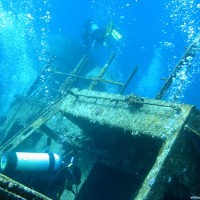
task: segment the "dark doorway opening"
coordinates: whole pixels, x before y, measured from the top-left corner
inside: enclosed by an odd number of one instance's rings
[[[102,163],[98,162],[93,168],[90,174],[81,189],[78,196],[77,196],[76,200],[129,200],[133,196],[140,185],[140,182],[138,178],[123,171],[112,168]]]

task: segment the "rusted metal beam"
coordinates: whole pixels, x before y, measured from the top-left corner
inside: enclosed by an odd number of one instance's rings
[[[86,90],[78,91],[79,90],[74,90],[64,99],[60,109],[67,117],[68,115],[76,121],[76,123],[81,123],[86,122],[81,128],[90,127],[91,131],[93,128],[92,122],[95,123],[112,127],[120,128],[126,130],[133,131],[133,134],[139,134],[143,133],[153,137],[168,137],[166,133],[171,133],[167,131],[174,123],[178,123],[179,118],[185,117],[186,112],[191,106],[158,101],[159,100],[152,100],[144,98],[143,100],[139,101],[139,99],[132,97],[130,99],[122,95],[106,94],[108,93],[90,91]],[[163,126],[164,123],[167,126]],[[91,122],[91,126],[89,125]]]
[[[40,200],[52,200],[46,196],[23,185],[18,182],[13,180],[2,174],[0,174],[0,199],[9,200],[25,200],[29,199]]]
[[[54,71],[56,72],[53,73],[58,74],[68,76],[76,78],[88,80],[92,81],[96,81],[108,83],[116,85],[124,86],[124,84],[120,82],[115,81],[101,78],[99,78],[95,76],[82,76],[69,74],[61,72]]]
[[[187,58],[189,57],[193,57],[195,56],[196,46],[197,48],[200,42],[200,35],[199,33],[192,43],[188,48],[178,63],[175,67],[174,69],[168,78],[163,86],[159,92],[156,97],[156,99],[162,99],[163,97],[166,93],[172,84],[173,83],[173,79],[176,78],[177,74],[182,68],[183,64],[185,63],[189,64],[188,65],[187,69],[188,68],[190,67],[190,59]],[[197,49],[198,51],[198,48]]]
[[[179,127],[174,127],[173,130],[173,135],[171,135],[171,137],[166,140],[161,149],[154,165],[146,177],[135,199],[133,200],[152,200],[150,199],[158,200],[162,199],[166,190],[167,186],[165,185],[164,184],[165,180],[163,180],[163,184],[161,184],[160,180],[163,176],[161,175],[165,174],[162,172],[165,171],[168,166],[166,163],[170,156],[168,155],[172,154],[173,148],[175,145],[177,141],[177,139],[183,129],[185,122],[186,124],[187,116],[191,111],[191,107],[187,112],[185,119],[182,119],[182,122]]]
[[[33,91],[34,91],[37,86],[38,82],[40,81],[41,77],[45,72],[45,70],[46,70],[51,67],[54,60],[55,56],[51,56],[47,62],[47,63],[42,70],[34,82],[29,89],[27,93],[27,96],[31,95]]]
[[[89,87],[89,90],[93,90],[95,88],[99,81],[98,80],[100,80],[103,76],[114,59],[116,55],[117,54],[113,53],[112,54],[105,65],[104,65],[99,74],[97,78],[98,79],[94,81],[93,80]]]
[[[76,76],[80,74],[81,71],[87,62],[88,60],[86,55],[84,55],[81,59],[77,65],[74,70],[72,70],[69,74],[69,76],[60,87],[60,89],[59,89],[61,93],[65,93],[66,90],[72,87],[72,86],[75,82],[76,81],[76,77],[73,76],[77,75]]]
[[[14,136],[10,139],[3,145],[0,148],[0,152],[12,150],[15,148],[25,140],[36,131],[45,123],[50,119],[57,113],[59,112],[59,109],[62,102],[62,99],[59,99],[56,103],[46,110],[32,122],[30,124],[20,131]]]
[[[138,69],[138,67],[136,66],[129,77],[126,82],[121,89],[119,93],[122,94],[123,94],[129,84],[136,73]]]

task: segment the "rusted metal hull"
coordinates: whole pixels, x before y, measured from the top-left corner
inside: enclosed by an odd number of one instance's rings
[[[51,147],[51,151],[59,152],[64,159],[68,152],[76,149],[79,158],[79,163],[83,176],[79,194],[77,199],[95,198],[95,194],[90,193],[92,197],[87,196],[91,191],[95,191],[91,184],[94,180],[93,176],[95,176],[95,183],[100,190],[104,191],[104,187],[112,189],[115,188],[115,194],[121,198],[120,195],[124,195],[124,199],[149,200],[164,199],[166,195],[170,194],[176,197],[186,196],[190,193],[200,195],[200,174],[199,170],[200,166],[200,151],[198,148],[200,144],[199,132],[200,128],[200,113],[195,107],[190,105],[178,104],[152,99],[148,99],[131,95],[129,96],[117,95],[87,90],[80,90],[74,89],[69,91],[66,95],[47,111],[43,112],[37,119],[27,126],[0,148],[1,151],[8,151],[18,149],[27,145],[27,140],[34,137],[35,131],[40,132],[41,136],[38,143],[32,149],[39,151],[43,151],[46,136],[51,137],[55,140]],[[112,184],[108,186],[100,184],[102,176],[109,177],[114,180],[118,173],[120,175],[119,182]],[[75,197],[68,192],[64,192],[62,199],[75,199]],[[105,174],[100,173],[102,167],[106,167]],[[122,191],[119,190],[120,184],[126,188]],[[186,187],[189,193],[183,194]],[[131,177],[129,181],[124,181],[127,177]],[[177,187],[181,188],[177,191],[173,190]],[[108,194],[103,193],[105,199]],[[44,125],[48,127],[44,129]]]

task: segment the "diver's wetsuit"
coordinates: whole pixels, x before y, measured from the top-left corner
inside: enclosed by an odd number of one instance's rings
[[[49,197],[56,200],[58,199],[59,200],[61,195],[64,190],[65,189],[66,189],[74,193],[77,192],[72,189],[73,184],[78,185],[80,184],[81,174],[81,172],[78,166],[73,164],[70,167],[64,166],[54,175],[49,183],[49,184],[46,189],[45,194]]]
[[[94,22],[91,21],[87,23],[84,27],[83,36],[82,34],[84,46],[87,48],[102,46],[104,44],[105,40],[105,34],[106,30],[98,27]],[[92,26],[93,25],[95,25],[97,28],[96,27],[93,31]]]

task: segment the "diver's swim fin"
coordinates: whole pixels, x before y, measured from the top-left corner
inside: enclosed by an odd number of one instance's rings
[[[114,27],[114,25],[113,21],[109,21],[111,22],[107,25],[105,34],[105,38],[108,38],[112,32]]]
[[[112,37],[116,40],[118,41],[119,40],[123,37],[122,36],[117,30],[113,29],[111,33]]]
[[[119,40],[123,37],[122,36],[118,31],[114,29],[114,25],[113,21],[110,21],[110,22],[106,28],[105,38],[108,38],[111,34],[113,38],[118,41]]]

